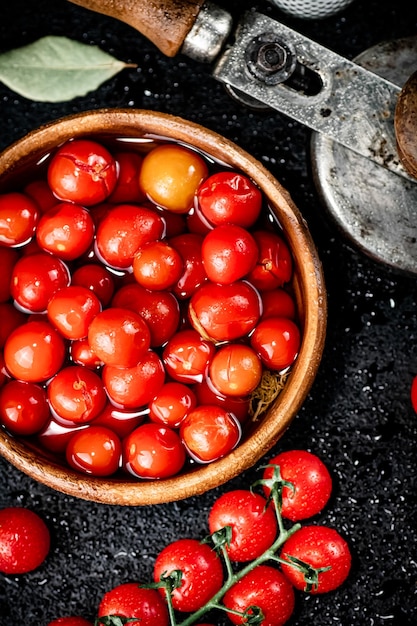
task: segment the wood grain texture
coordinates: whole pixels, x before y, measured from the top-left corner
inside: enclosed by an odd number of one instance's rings
[[[403,87],[400,93],[397,103],[395,113],[395,131],[399,156],[405,168],[413,177],[417,178],[417,71],[412,74]]]

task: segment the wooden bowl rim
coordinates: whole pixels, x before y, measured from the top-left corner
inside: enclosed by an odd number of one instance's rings
[[[18,469],[47,486],[71,496],[106,504],[139,506],[171,502],[198,495],[225,483],[252,466],[265,455],[284,433],[298,412],[314,381],[324,349],[327,319],[327,301],[323,271],[316,249],[305,221],[288,192],[261,163],[236,144],[217,133],[199,124],[170,114],[140,109],[97,109],[57,119],[34,130],[4,150],[0,157],[0,178],[11,175],[17,167],[42,155],[72,137],[110,134],[116,136],[160,136],[192,145],[246,173],[259,185],[277,216],[292,250],[303,303],[304,328],[301,348],[287,384],[249,438],[241,442],[238,447],[226,456],[210,464],[200,465],[191,471],[168,479],[144,481],[133,478],[96,478],[82,475],[39,454],[37,450],[0,429],[0,454]]]

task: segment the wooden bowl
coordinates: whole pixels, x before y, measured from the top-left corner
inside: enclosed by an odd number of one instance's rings
[[[58,145],[71,138],[86,136],[117,138],[150,138],[159,136],[191,145],[251,177],[261,189],[280,224],[292,252],[294,261],[294,276],[293,285],[297,300],[299,321],[302,333],[302,342],[300,350],[284,388],[262,417],[247,429],[238,447],[221,459],[206,465],[195,465],[175,477],[159,480],[143,481],[133,477],[97,478],[82,475],[62,464],[34,444],[10,435],[0,428],[0,453],[18,469],[40,482],[61,492],[88,500],[115,505],[147,505],[178,500],[203,493],[228,481],[260,460],[283,435],[302,405],[316,376],[324,346],[327,316],[327,300],[321,264],[306,223],[288,193],[263,165],[235,144],[214,132],[194,123],[170,115],[145,110],[123,109],[103,109],[70,116],[40,127],[6,149],[0,156],[0,191],[10,190],[17,175],[21,178],[25,170],[40,160]]]

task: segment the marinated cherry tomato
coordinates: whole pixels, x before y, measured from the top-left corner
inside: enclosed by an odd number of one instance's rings
[[[201,235],[190,233],[183,233],[169,240],[170,245],[178,251],[181,256],[183,264],[183,270],[181,275],[177,282],[172,289],[178,299],[183,300],[191,297],[198,287],[205,283],[208,279],[202,260],[201,249],[203,238]]]
[[[294,299],[289,293],[282,288],[277,288],[270,291],[263,291],[261,295],[263,308],[261,318],[262,319],[270,317],[283,317],[295,320],[296,314],[296,307]]]
[[[191,298],[189,305],[189,317],[193,326],[202,336],[218,342],[237,339],[249,334],[255,327],[262,312],[261,301],[258,291],[248,282],[241,280],[229,285],[222,285],[209,282],[200,287]]]
[[[171,144],[163,144],[152,149],[144,158],[139,177],[139,183],[144,192],[155,204],[175,213],[187,213],[193,205],[195,195],[198,187],[208,174],[208,168],[203,157],[194,151],[183,146]]]
[[[265,498],[249,490],[240,489],[227,492],[217,498],[210,511],[208,521],[211,534],[227,526],[231,526],[232,532],[231,540],[226,549],[232,561],[241,562],[253,560],[262,555],[273,543],[277,536],[278,527],[275,513],[272,506],[268,506]]]
[[[123,440],[123,461],[125,469],[134,475],[143,478],[162,479],[178,474],[183,467],[186,459],[185,449],[177,432],[169,427],[150,423],[146,423],[139,426]]]
[[[110,307],[100,312],[90,324],[88,332],[88,341],[94,353],[103,363],[117,367],[134,367],[150,346],[150,332],[146,323],[141,316],[133,311],[116,307]]]
[[[13,269],[19,257],[19,253],[16,249],[0,246],[0,265],[1,269],[0,276],[0,302],[7,302],[11,297],[11,291],[10,286]]]
[[[141,626],[169,626],[168,610],[165,601],[157,591],[153,589],[147,589],[140,586],[139,582],[129,582],[118,585],[103,595],[98,610],[98,617],[118,616],[122,618],[136,619]]]
[[[40,211],[35,201],[26,194],[18,192],[0,193],[0,244],[7,246],[20,246],[28,242],[34,236],[40,213]]]
[[[102,378],[108,395],[113,403],[120,408],[134,409],[148,404],[159,391],[165,381],[165,371],[161,360],[157,353],[152,350],[148,350],[133,367],[116,367],[109,365],[105,365],[102,371]]]
[[[351,554],[347,543],[336,530],[325,526],[319,525],[315,526],[303,526],[298,530],[284,543],[280,557],[289,561],[290,555],[317,569],[330,568],[318,573],[318,586],[314,586],[309,592],[313,594],[329,592],[343,584],[349,574],[351,566]],[[293,566],[282,563],[282,571],[295,588],[308,591],[303,572]]]
[[[249,274],[247,278],[260,291],[265,291],[281,287],[291,279],[293,267],[293,263],[291,253],[288,246],[282,237],[275,232],[263,230],[253,231],[253,236],[258,246],[259,252],[257,263],[255,267]]]
[[[122,410],[115,407],[109,402],[97,418],[94,419],[93,426],[104,426],[111,429],[114,432],[122,439],[132,432],[135,428],[141,424],[144,420],[146,412],[145,410]]]
[[[188,212],[186,217],[187,229],[190,233],[197,234],[201,236],[205,236],[209,232],[211,231],[214,225],[207,220],[199,207],[198,203],[195,203],[194,207]]]
[[[146,207],[129,204],[122,204],[110,209],[100,221],[97,228],[96,239],[97,252],[102,260],[111,267],[118,269],[130,268],[133,262],[133,258],[138,248],[148,241],[153,241],[162,237],[165,229],[164,222],[160,214]]]
[[[7,338],[13,330],[22,324],[27,320],[27,316],[20,311],[10,302],[0,302],[0,318],[1,322],[0,329],[0,350],[4,347],[5,342]]]
[[[411,396],[411,403],[414,411],[417,413],[417,376],[415,376],[412,381],[410,394]]]
[[[53,294],[48,303],[47,310],[47,315],[49,320],[60,332],[66,339],[75,340],[87,337],[89,325],[101,310],[101,304],[98,298],[92,291],[85,287],[71,285],[60,289]]]
[[[249,617],[253,612],[252,607],[257,607],[261,610],[264,617],[261,625],[270,626],[281,626],[287,622],[293,613],[295,605],[295,599],[293,587],[279,570],[269,565],[259,565],[247,574],[227,591],[223,599],[224,605],[231,611],[243,613],[248,610]],[[244,624],[249,622],[242,616],[229,612],[228,616],[233,624]]]
[[[235,224],[247,228],[253,226],[259,216],[262,205],[262,194],[258,187],[244,174],[230,171],[221,171],[210,176],[200,186],[197,194],[198,204],[204,216],[214,225],[229,224]]]
[[[159,582],[164,575],[164,577],[176,570],[180,570],[182,574],[180,586],[174,589],[172,593],[172,601],[174,609],[184,612],[193,612],[203,607],[220,589],[223,583],[223,569],[221,561],[217,554],[208,544],[202,543],[194,539],[178,539],[167,545],[158,555],[155,562],[153,576],[155,582]]]
[[[98,142],[87,139],[77,139],[67,142],[57,149],[49,164],[47,175],[49,185],[53,192],[60,200],[73,202],[88,206],[101,202],[107,198],[115,187],[117,180],[117,168],[115,160],[108,150]]]
[[[45,449],[56,454],[65,456],[66,448],[74,433],[88,428],[89,424],[87,423],[76,425],[72,423],[65,423],[58,422],[52,415],[46,423],[44,427],[37,434],[37,440],[41,445]]]
[[[214,355],[209,367],[209,375],[212,383],[220,392],[226,395],[237,396],[243,396],[251,394],[259,384],[262,376],[262,367],[260,359],[254,350],[249,346],[244,344],[232,343],[220,347]]]
[[[148,290],[136,283],[124,285],[117,290],[113,298],[112,303],[112,307],[126,308],[136,312],[145,320],[150,332],[150,341],[151,347],[162,346],[173,336],[179,325],[180,319],[180,311],[177,299],[170,291],[163,290],[159,291],[152,291]]]
[[[258,258],[258,248],[254,238],[245,228],[232,224],[224,224],[226,225],[217,226],[206,235],[202,243],[202,249],[201,254],[205,270],[209,279],[213,282],[224,284],[230,284],[242,278],[254,269]]]
[[[95,370],[101,367],[103,363],[96,355],[91,348],[87,338],[82,338],[84,339],[75,340],[70,343],[69,350],[69,354],[73,363]]]
[[[187,230],[186,221],[186,215],[179,213],[175,213],[153,204],[149,202],[149,207],[156,211],[162,218],[164,222],[165,226],[165,231],[164,236],[168,238],[174,237],[185,232]]]
[[[91,425],[86,429],[75,432],[67,444],[66,453],[66,458],[69,465],[75,469],[87,474],[95,476],[111,476],[118,470],[121,458],[122,446],[120,439],[117,434],[107,427],[96,425]]]
[[[292,365],[296,358],[299,351],[301,340],[300,332],[298,327],[292,320],[285,318],[272,317],[264,320],[259,323],[251,336],[250,341],[253,348],[258,354],[266,367],[272,370],[280,371]]]
[[[173,286],[179,279],[183,272],[183,262],[179,253],[165,241],[161,240],[147,242],[138,248],[133,259],[133,274],[138,283],[144,287],[151,290],[166,290]]]
[[[215,460],[223,456],[229,452],[238,444],[241,434],[241,429],[238,420],[231,414],[221,407],[216,405],[200,405],[190,412],[188,414],[182,422],[180,426],[180,434],[185,445],[191,457],[195,460],[202,463],[207,463]]]
[[[47,389],[48,399],[56,415],[63,419],[76,423],[84,423],[89,422],[99,415],[106,405],[106,396],[101,378],[97,373],[81,366],[74,365],[62,368],[50,382]]]
[[[332,491],[332,479],[326,466],[316,455],[304,450],[290,450],[277,455],[270,460],[264,471],[263,477],[266,481],[272,478],[274,471],[273,465],[279,466],[282,479],[291,483],[292,488],[284,486],[282,493],[282,504],[281,513],[283,517],[295,521],[303,520],[319,513],[326,506]],[[270,491],[268,486],[264,485],[264,493],[269,497]]]
[[[50,297],[59,289],[70,284],[70,274],[67,265],[60,259],[52,255],[45,252],[39,252],[28,256],[24,256],[19,259],[14,267],[11,278],[11,294],[17,304],[25,310],[31,312],[42,312],[46,311]]]
[[[213,386],[209,378],[207,376],[206,379],[192,387],[197,397],[197,404],[215,404],[221,406],[228,412],[233,414],[242,425],[246,422],[249,416],[249,409],[250,403],[248,397],[236,397],[223,395]]]
[[[204,339],[194,329],[185,329],[176,333],[168,342],[164,348],[162,356],[165,368],[169,376],[178,382],[191,383],[202,382],[214,353],[214,346],[211,342]]]
[[[163,424],[175,428],[179,426],[181,422],[191,409],[196,407],[197,401],[194,392],[185,384],[173,381],[164,384],[149,405],[149,416],[150,420],[156,423]]]
[[[61,202],[42,215],[36,229],[36,239],[39,246],[44,250],[53,254],[66,261],[74,260],[84,254],[92,245],[95,229],[93,220],[88,210],[81,205],[70,202]]]
[[[7,370],[17,379],[29,382],[41,382],[47,380],[56,374],[63,364],[66,353],[64,341],[60,334],[46,321],[29,321],[14,330],[6,341],[4,349],[4,359]]]
[[[141,155],[135,152],[119,150],[113,153],[118,166],[118,177],[116,185],[114,189],[108,198],[109,202],[120,204],[121,203],[139,203],[145,200],[145,195],[139,185],[139,174],[143,159]]]
[[[46,393],[43,387],[35,383],[11,380],[4,385],[0,391],[0,418],[2,423],[12,434],[19,435],[32,435],[41,430],[46,423],[50,415],[49,405],[48,405]]]
[[[36,179],[28,183],[24,188],[24,193],[32,198],[36,203],[41,213],[43,213],[47,211],[57,204],[57,199],[52,192],[46,180],[41,178],[40,179]]]
[[[25,574],[36,569],[42,565],[49,554],[50,546],[50,533],[48,527],[42,518],[32,510],[22,507],[7,507],[0,510],[0,572],[7,575]]]
[[[74,270],[72,274],[71,284],[74,286],[80,286],[90,289],[98,298],[103,306],[107,306],[110,302],[115,290],[115,280],[113,275],[104,266],[97,263],[87,263]]]

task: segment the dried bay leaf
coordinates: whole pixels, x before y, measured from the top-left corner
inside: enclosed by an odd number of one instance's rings
[[[31,100],[42,102],[61,102],[71,100],[76,97],[83,96],[96,89],[104,82],[122,70],[128,67],[136,67],[132,64],[127,64],[114,58],[96,46],[87,45],[61,36],[46,36],[28,45],[0,54],[0,81],[17,93]]]

